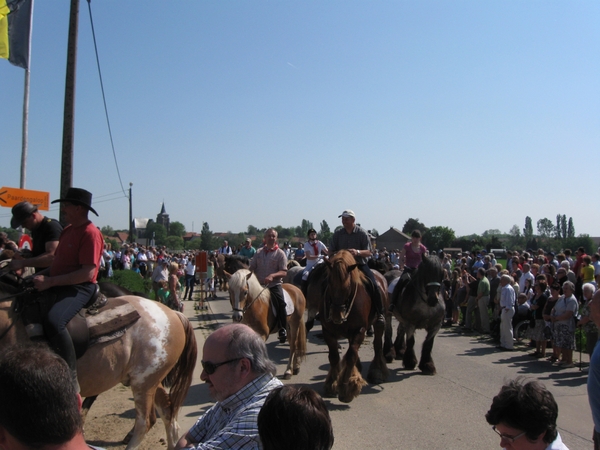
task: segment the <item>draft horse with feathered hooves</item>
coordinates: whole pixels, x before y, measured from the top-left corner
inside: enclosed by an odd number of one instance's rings
[[[403,360],[403,365],[406,369],[413,370],[417,364],[417,360],[414,350],[415,339],[414,335],[416,329],[425,329],[427,334],[422,346],[421,358],[418,366],[423,374],[433,375],[437,372],[432,357],[432,350],[435,337],[440,329],[445,313],[445,306],[440,293],[440,288],[443,277],[443,269],[437,256],[422,256],[422,260],[413,276],[404,288],[399,282],[392,293],[391,301],[394,305],[393,313],[399,322],[396,339],[392,347],[392,337],[391,318],[387,318],[384,350],[388,363],[394,358]]]
[[[269,335],[279,331],[279,325],[272,307],[271,296],[268,287],[262,286],[254,274],[246,269],[240,269],[232,275],[227,273],[229,284],[230,303],[233,309],[233,321],[244,323],[254,330],[266,341]],[[290,284],[284,283],[283,288],[289,295],[293,303],[294,311],[287,317],[288,333],[288,338],[290,349],[290,354],[287,367],[283,379],[290,379],[293,373],[295,375],[299,373],[301,361],[306,357],[306,332],[303,320],[306,302],[305,298],[300,289]]]
[[[377,384],[384,382],[389,374],[383,354],[383,346],[384,324],[375,323],[376,313],[366,283],[370,282],[358,268],[354,256],[346,250],[340,250],[332,258],[316,267],[309,278],[307,293],[308,302],[313,309],[317,304],[324,337],[327,344],[330,367],[324,386],[325,395],[330,397],[337,396],[340,401],[348,403],[358,396],[366,383],[361,374],[361,365],[358,352],[369,326],[374,325],[373,343],[375,356],[369,367],[367,379],[370,383]],[[381,274],[374,272],[378,285],[374,288],[379,290],[385,308],[387,308],[387,283]],[[350,344],[341,364],[338,350],[338,338],[347,338]]]
[[[145,434],[154,425],[157,411],[164,423],[169,449],[173,449],[178,439],[177,415],[191,384],[197,356],[197,345],[192,325],[184,315],[174,311],[157,302],[135,296],[125,296],[114,299],[109,297],[107,306],[99,311],[94,320],[101,322],[105,310],[114,310],[111,305],[118,303],[140,317],[115,336],[108,337],[104,341],[91,344],[77,362],[77,373],[82,397],[92,398],[110,389],[119,383],[132,388],[136,414],[134,427],[126,437],[127,450],[139,448]],[[5,276],[0,282],[0,347],[30,342],[26,328],[21,318],[24,312],[33,307],[18,279],[14,277],[7,282]]]

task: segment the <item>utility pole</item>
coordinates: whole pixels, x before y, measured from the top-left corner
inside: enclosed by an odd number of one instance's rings
[[[61,193],[60,198],[65,198],[68,190],[72,186],[73,170],[74,117],[75,95],[75,81],[78,31],[79,0],[71,0],[68,39],[67,64],[66,73],[65,94],[63,124],[63,137],[61,171]],[[64,224],[64,216],[61,210],[60,217],[60,222]]]
[[[130,181],[129,186],[130,186],[129,191],[129,242],[133,244],[133,226],[132,205],[132,185],[133,185]]]

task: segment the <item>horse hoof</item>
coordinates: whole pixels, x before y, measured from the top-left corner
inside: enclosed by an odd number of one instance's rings
[[[288,380],[292,378],[292,373],[290,371],[286,371],[283,376],[284,381],[285,380]]]
[[[293,371],[293,375],[298,375],[300,371],[300,368],[294,368]]]
[[[423,375],[428,375],[432,376],[436,374],[437,372],[435,366],[428,364],[421,366],[420,364],[419,368],[421,371]]]

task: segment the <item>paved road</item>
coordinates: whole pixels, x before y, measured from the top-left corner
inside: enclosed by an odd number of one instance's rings
[[[559,406],[559,429],[564,441],[571,450],[594,448],[591,439],[592,423],[586,389],[586,373],[577,369],[559,369],[545,361],[535,360],[527,355],[528,349],[523,347],[513,352],[499,352],[489,340],[475,335],[464,335],[455,329],[442,329],[436,340],[433,353],[438,372],[436,376],[423,376],[417,371],[403,371],[400,360],[389,364],[390,378],[385,384],[365,387],[359,397],[349,404],[345,404],[336,399],[326,399],[334,426],[335,440],[334,449],[458,449],[488,449],[499,448],[499,439],[485,420],[484,416],[504,381],[519,376],[524,376],[539,380],[554,394]],[[318,325],[309,333],[308,355],[299,375],[284,383],[307,385],[321,393],[328,366],[326,346],[317,336],[321,329]],[[204,339],[217,324],[231,322],[231,309],[225,294],[219,293],[217,300],[210,301],[210,310],[195,315],[191,302],[186,302],[186,314],[192,319],[199,343],[199,360]],[[194,381],[179,417],[182,433],[188,430],[197,418],[212,405],[207,389],[199,379],[201,370],[199,362]],[[289,346],[279,344],[273,335],[267,342],[270,357],[277,363],[279,376],[284,373]],[[372,343],[369,337],[360,349],[361,360],[366,363],[372,358]],[[419,344],[425,333],[420,332],[417,337]],[[343,353],[347,348],[345,342],[341,342]],[[368,364],[364,364],[363,377],[368,369]]]

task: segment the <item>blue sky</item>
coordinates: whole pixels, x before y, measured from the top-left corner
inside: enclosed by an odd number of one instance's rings
[[[248,226],[297,226],[304,219],[337,227],[342,209],[353,208],[361,225],[382,232],[413,217],[429,225],[449,226],[459,235],[524,226],[525,217],[555,219],[558,213],[573,217],[576,232],[599,236],[594,177],[600,162],[600,4],[596,1],[213,1],[96,0],[91,3],[110,120],[123,187],[133,183],[133,216],[155,218],[163,200],[172,220],[182,221],[188,231],[200,231],[203,220],[215,231],[245,231]],[[36,0],[33,27],[29,151],[26,188],[50,192],[51,200],[59,197],[64,92],[69,0]],[[109,141],[95,59],[87,1],[80,2],[73,185],[92,191],[99,217],[92,218],[97,225],[127,228],[128,202],[122,193]],[[1,60],[0,65],[0,113],[3,117],[1,186],[19,187],[23,70]],[[1,208],[0,225],[9,225],[10,209]]]

